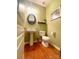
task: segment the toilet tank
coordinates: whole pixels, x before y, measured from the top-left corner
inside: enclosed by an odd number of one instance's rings
[[[45,36],[45,31],[39,31],[39,35],[41,36]]]

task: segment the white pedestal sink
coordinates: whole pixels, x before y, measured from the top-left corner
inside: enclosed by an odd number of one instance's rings
[[[27,29],[27,32],[31,33],[30,34],[30,46],[33,46],[33,33],[37,32],[36,31],[35,29]]]

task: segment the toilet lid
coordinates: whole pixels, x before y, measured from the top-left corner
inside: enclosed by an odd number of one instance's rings
[[[46,36],[42,36],[42,39],[47,41],[47,40],[51,39],[50,38]]]

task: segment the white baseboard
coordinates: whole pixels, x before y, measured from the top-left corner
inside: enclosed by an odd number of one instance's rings
[[[57,46],[53,44],[54,45],[50,44],[53,46],[59,51],[60,51],[60,48]],[[25,46],[27,44],[30,44],[30,42],[25,42]],[[37,40],[32,43],[34,43],[39,42]],[[40,39],[40,41],[41,41],[41,40]]]
[[[60,51],[60,48],[57,46],[53,44],[53,45],[56,49]]]
[[[48,43],[53,46],[59,51],[60,51],[60,48],[54,44]]]

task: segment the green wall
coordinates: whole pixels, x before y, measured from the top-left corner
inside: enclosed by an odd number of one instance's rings
[[[38,21],[44,21],[42,20],[46,19],[46,8],[39,5],[33,3],[26,0],[27,1],[21,1],[19,2],[25,6],[25,8],[20,10],[20,14],[22,14],[22,16],[24,19],[24,27],[26,30],[29,29],[36,29],[38,31],[42,30],[47,31],[47,25],[45,24],[38,24]],[[38,12],[35,14],[37,22],[33,25],[30,25],[27,21],[28,12],[26,11],[28,11],[27,8],[30,7],[31,3],[32,4],[32,8],[33,8]],[[30,40],[30,36],[28,35],[31,35],[27,32],[25,32],[25,42],[28,42]],[[34,39],[36,39],[40,36],[38,36],[38,32],[34,34]]]
[[[22,0],[21,1],[20,3],[24,4],[25,8],[23,9],[20,10],[20,13],[23,19],[24,23],[23,25],[26,30],[29,28],[32,29],[37,29],[38,31],[42,30],[46,31],[49,37],[50,37],[50,41],[48,42],[52,45],[55,45],[60,48],[61,46],[61,19],[59,18],[53,21],[51,21],[51,13],[55,11],[59,6],[60,4],[60,0],[51,0],[50,4],[46,7],[46,8],[36,4],[32,3],[32,7],[37,11],[36,16],[37,23],[36,21],[36,24],[32,25],[28,24],[27,19],[28,14],[27,13],[27,9],[26,8],[29,7],[31,2],[30,2],[26,0],[22,1]],[[25,33],[25,42],[28,42],[30,39],[30,35],[29,37],[30,34],[26,32]],[[39,21],[43,21],[45,18],[47,22],[47,26],[46,24],[38,24],[37,22]],[[38,37],[38,33],[35,33],[34,35],[34,39],[37,39]],[[21,20],[17,15],[18,19],[18,23],[17,21],[18,24],[22,24],[21,21]],[[50,33],[52,32],[56,32],[56,37],[52,36],[54,35]]]
[[[53,13],[60,5],[60,0],[51,0],[51,2],[46,8],[46,13],[47,27],[47,33],[50,38],[50,41],[49,41],[51,45],[55,45],[60,48],[61,48],[61,22],[60,18],[57,19],[53,21],[51,21],[51,13]],[[53,32],[56,32],[56,37],[53,36]]]

